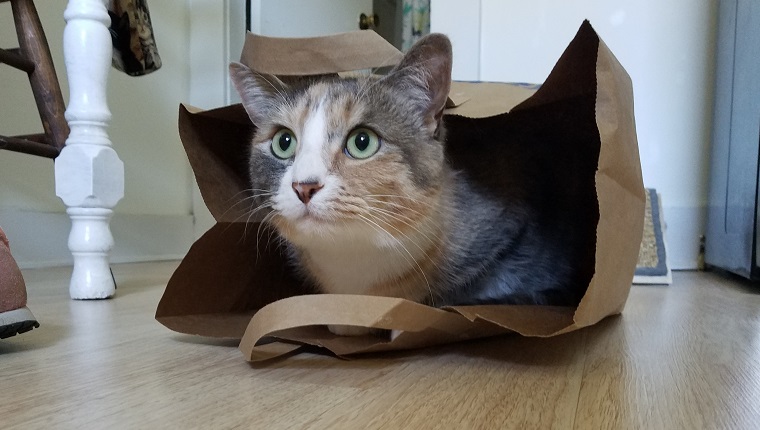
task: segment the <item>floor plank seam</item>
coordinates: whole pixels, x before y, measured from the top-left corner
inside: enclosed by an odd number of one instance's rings
[[[583,344],[582,350],[583,356],[583,362],[581,367],[580,380],[577,391],[576,400],[575,410],[573,414],[573,421],[569,428],[576,429],[576,424],[578,421],[578,415],[580,408],[581,393],[583,388],[584,381],[586,373],[586,369],[588,358],[588,352],[589,347],[588,336],[588,332],[589,328],[586,328],[583,332],[582,340]]]

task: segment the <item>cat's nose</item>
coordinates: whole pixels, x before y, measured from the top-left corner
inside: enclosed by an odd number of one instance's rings
[[[300,201],[304,203],[304,204],[308,204],[317,191],[323,188],[323,185],[316,182],[293,182],[292,187],[296,193]]]

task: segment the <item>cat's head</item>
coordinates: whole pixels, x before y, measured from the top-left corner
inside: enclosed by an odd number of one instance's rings
[[[450,43],[444,35],[433,34],[421,39],[388,75],[378,78],[338,78],[286,84],[274,76],[258,74],[241,64],[233,63],[230,67],[232,79],[257,130],[251,142],[250,157],[251,184],[257,207],[269,211],[269,218],[285,237],[295,242],[346,234],[350,237],[375,236],[379,241],[405,235],[434,210],[445,181],[442,114],[449,92],[452,60]]]

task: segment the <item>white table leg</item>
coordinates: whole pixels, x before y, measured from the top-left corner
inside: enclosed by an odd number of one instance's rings
[[[70,92],[69,102],[65,115],[71,130],[65,146],[55,162],[56,193],[66,205],[72,224],[68,245],[74,259],[74,268],[70,285],[70,294],[73,299],[98,299],[112,297],[115,291],[108,260],[113,241],[109,226],[113,208],[124,195],[124,165],[112,147],[106,129],[111,116],[106,101],[106,83],[112,55],[111,37],[108,28],[110,21],[104,0],[69,0],[64,16],[67,23],[64,32],[64,54]]]

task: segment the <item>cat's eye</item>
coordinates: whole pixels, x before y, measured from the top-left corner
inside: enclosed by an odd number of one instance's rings
[[[359,128],[351,132],[346,142],[345,150],[348,155],[356,159],[366,159],[377,153],[380,148],[380,140],[376,133],[366,128]]]
[[[295,153],[297,144],[297,140],[293,132],[288,129],[284,128],[275,133],[272,139],[271,144],[272,153],[278,158],[285,160],[291,158]]]

